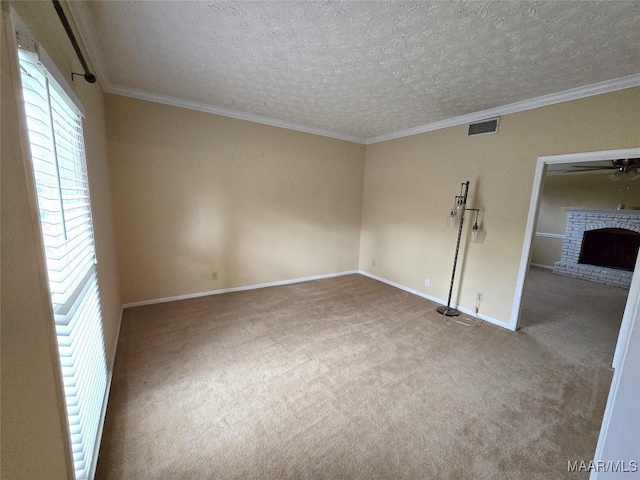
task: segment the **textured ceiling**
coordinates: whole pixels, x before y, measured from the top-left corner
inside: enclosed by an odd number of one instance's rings
[[[81,28],[84,37],[95,36],[107,84],[270,118],[361,139],[370,138],[579,87],[640,73],[640,1],[459,2],[334,2],[90,1],[87,10],[92,28]]]

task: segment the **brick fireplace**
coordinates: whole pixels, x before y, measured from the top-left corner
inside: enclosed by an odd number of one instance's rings
[[[567,224],[560,261],[555,263],[553,270],[556,274],[571,276],[609,285],[629,288],[640,241],[640,210],[610,210],[567,208]],[[589,232],[587,236],[589,241],[585,243],[585,232]],[[594,255],[600,249],[604,255]],[[614,265],[614,268],[602,265]],[[583,245],[588,247],[583,251]]]

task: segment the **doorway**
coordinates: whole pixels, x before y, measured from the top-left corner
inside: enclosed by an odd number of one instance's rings
[[[579,162],[585,164],[607,160],[613,160],[621,158],[635,158],[640,157],[640,147],[631,149],[624,149],[538,157],[537,162],[523,246],[509,328],[515,331],[518,327],[521,314],[525,278],[528,273],[532,251],[532,246],[540,205],[543,179],[549,167]],[[626,306],[617,340],[612,366],[616,368],[620,362],[624,347],[627,343],[633,312],[640,304],[640,275],[638,275],[638,262],[636,267],[628,294]]]

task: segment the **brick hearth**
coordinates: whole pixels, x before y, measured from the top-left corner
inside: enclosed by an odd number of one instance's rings
[[[562,253],[560,261],[555,263],[553,270],[556,274],[571,276],[609,285],[629,288],[633,272],[617,269],[578,263],[584,232],[592,230],[607,228],[619,228],[631,230],[640,233],[640,210],[609,210],[570,208],[566,208],[567,214],[567,224]]]

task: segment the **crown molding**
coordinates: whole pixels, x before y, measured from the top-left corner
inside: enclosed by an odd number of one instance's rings
[[[281,120],[270,117],[234,110],[166,95],[135,89],[112,83],[109,77],[86,2],[67,2],[73,20],[76,25],[81,40],[85,46],[99,82],[104,92],[119,95],[213,114],[298,131],[361,144],[366,142],[365,137],[359,137],[311,127],[305,125]]]
[[[459,116],[377,136],[365,138],[307,126],[270,117],[238,111],[203,103],[131,88],[111,83],[102,55],[86,2],[67,1],[66,3],[77,28],[81,40],[85,46],[99,82],[105,92],[144,100],[268,125],[362,144],[373,144],[474,122],[493,117],[505,115],[615,91],[640,86],[640,74],[636,74],[568,90],[465,115]]]
[[[263,116],[219,107],[208,104],[186,100],[176,97],[163,95],[112,84],[105,88],[106,92],[153,102],[234,118],[277,127],[368,145],[465,124],[486,119],[579,99],[597,95],[640,86],[640,73],[629,76],[580,87],[573,89],[456,117],[374,137],[365,138],[347,135]]]
[[[510,114],[569,101],[625,89],[640,86],[640,73],[628,76],[580,87],[523,101],[435,122],[403,130],[365,139],[367,144],[372,144],[455,126],[469,123],[503,115]]]
[[[106,91],[108,93],[174,106],[252,122],[332,138],[357,143],[364,144],[366,140],[365,138],[341,134],[339,133],[307,126],[305,125],[281,120],[274,118],[225,108],[199,102],[186,100],[176,97],[149,92],[112,84]]]

